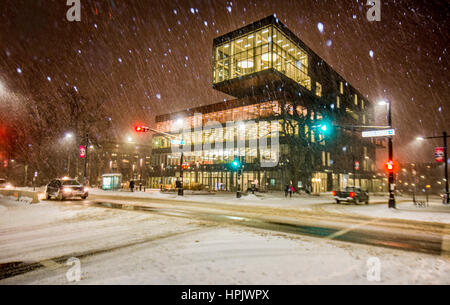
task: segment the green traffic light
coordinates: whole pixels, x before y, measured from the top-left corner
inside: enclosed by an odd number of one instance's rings
[[[327,131],[328,127],[327,129],[327,125],[322,125],[321,128],[322,131]]]

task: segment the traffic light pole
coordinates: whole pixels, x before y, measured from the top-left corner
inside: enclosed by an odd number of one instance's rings
[[[181,152],[180,167],[180,178],[181,186],[178,190],[178,196],[182,196],[184,195],[183,182],[184,182],[183,175],[183,166],[184,158],[183,149],[183,145],[180,145]]]
[[[151,128],[147,126],[136,126],[134,131],[141,132],[148,132],[150,131],[161,135],[167,138],[173,139],[175,138],[176,139],[177,137],[171,134]],[[184,160],[183,147],[183,139],[181,139],[179,146],[181,151],[180,166],[180,174],[181,184],[179,189],[178,187],[178,193],[179,197],[184,195],[183,180],[183,164]]]
[[[448,155],[447,140],[448,136],[446,131],[444,131],[442,136],[422,137],[419,138],[422,139],[436,139],[441,138],[443,139],[444,159],[444,167],[445,185],[446,203],[449,204],[450,202],[449,182],[448,179]]]
[[[449,186],[448,177],[448,158],[447,139],[447,132],[444,131],[443,134],[444,147],[444,151],[445,173],[446,192],[446,203],[449,204],[450,202]]]
[[[88,133],[86,133],[85,140],[86,145],[85,148],[84,168],[84,172],[83,183],[85,186],[87,183],[87,164],[89,144],[89,138]]]
[[[390,208],[396,208],[395,194],[394,193],[395,189],[394,172],[390,171],[388,174],[389,199],[388,206]],[[393,149],[392,136],[391,136],[389,137],[388,138],[388,155],[389,161],[393,161]],[[388,124],[392,129],[392,123],[391,106],[391,102],[389,102],[388,105]]]

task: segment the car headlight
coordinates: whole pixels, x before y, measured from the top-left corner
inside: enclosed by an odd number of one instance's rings
[[[72,190],[69,188],[63,188],[63,192],[66,193],[70,193]]]
[[[84,192],[88,192],[89,188],[88,187],[84,187],[83,190]]]

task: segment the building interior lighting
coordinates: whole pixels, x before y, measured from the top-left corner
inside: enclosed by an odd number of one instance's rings
[[[247,69],[248,68],[252,68],[254,65],[253,61],[249,60],[243,60],[239,62],[238,61],[238,66],[241,68]]]
[[[275,61],[277,60],[277,54],[275,53],[270,53],[270,55],[273,55],[269,57],[269,53],[264,53],[263,55],[262,53],[261,59],[266,62],[270,61],[271,59]]]

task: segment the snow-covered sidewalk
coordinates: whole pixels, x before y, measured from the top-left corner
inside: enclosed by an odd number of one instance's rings
[[[251,194],[245,195],[241,198],[236,198],[234,193],[220,193],[208,195],[188,195],[181,197],[174,194],[166,193],[162,193],[157,190],[153,190],[146,192],[114,192],[92,189],[89,194],[100,196],[114,197],[125,203],[128,198],[131,204],[133,198],[145,199],[146,198],[157,199],[164,199],[173,201],[204,203],[204,208],[209,209],[213,204],[216,208],[217,205],[230,206],[265,208],[284,210],[287,214],[290,211],[312,211],[328,213],[336,213],[344,215],[358,215],[379,218],[401,219],[431,222],[450,223],[450,205],[443,205],[439,199],[433,197],[430,201],[429,206],[425,207],[415,207],[410,197],[397,197],[397,209],[388,209],[387,204],[388,199],[387,196],[371,196],[369,205],[341,204],[337,205],[330,194],[324,194],[320,196],[296,195],[291,198],[286,198],[278,193],[259,194],[255,195]],[[138,203],[145,205],[144,201]],[[160,201],[164,204],[164,200]]]
[[[107,209],[47,202],[34,205],[28,205],[0,197],[0,263],[23,262],[41,262],[44,266],[33,271],[1,280],[0,284],[70,284],[66,275],[71,266],[51,260],[56,257],[71,255],[80,259],[81,280],[77,284],[279,284],[449,284],[450,260],[444,257],[352,244],[330,240],[223,225],[217,226],[193,220],[129,211]],[[366,276],[375,264],[379,263],[380,281],[372,281],[377,278]]]

